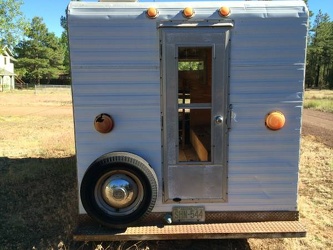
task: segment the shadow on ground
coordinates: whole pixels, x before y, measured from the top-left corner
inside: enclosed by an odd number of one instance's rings
[[[77,197],[76,176],[75,157],[43,159],[45,158],[30,158],[14,159],[3,157],[0,162],[0,249],[31,249],[35,246],[38,249],[46,249],[52,246],[57,246],[60,241],[68,242],[71,241],[71,232],[76,224],[77,210]]]
[[[197,240],[159,241],[119,242],[73,242],[72,237],[72,233],[77,224],[77,217],[78,213],[77,206],[77,190],[75,156],[64,158],[31,158],[13,159],[5,157],[0,158],[0,243],[1,249],[45,249],[115,249],[120,250],[124,249],[131,250],[166,250],[170,249],[179,250],[191,249],[195,250],[236,249],[250,249],[246,240]]]
[[[121,242],[97,242],[75,243],[74,249],[90,250],[94,249],[123,250],[183,250],[244,250],[250,250],[250,247],[246,239],[231,239],[229,240],[226,239],[222,240],[189,240],[151,241],[141,241],[137,242],[133,241]]]

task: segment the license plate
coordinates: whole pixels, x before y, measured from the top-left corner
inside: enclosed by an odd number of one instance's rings
[[[192,206],[188,207],[173,207],[172,212],[172,217],[174,222],[204,222],[205,220],[205,211],[204,207],[199,207]]]

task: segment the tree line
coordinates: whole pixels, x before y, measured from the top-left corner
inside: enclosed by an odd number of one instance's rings
[[[57,82],[70,83],[69,79],[66,79],[70,72],[69,67],[69,57],[66,24],[66,17],[59,17],[60,23],[64,29],[62,33],[61,37],[57,37],[54,33],[49,31],[46,25],[41,17],[34,17],[30,22],[26,19],[20,8],[24,4],[23,0],[2,0],[0,3],[0,50],[6,46],[12,50],[17,60],[15,63],[15,74],[21,79],[32,84],[38,84],[43,83],[47,84]]]
[[[2,0],[0,3],[0,49],[4,47],[5,45],[12,49],[17,60],[15,63],[16,73],[19,77],[27,80],[32,83],[38,84],[42,82],[48,83],[62,75],[66,76],[70,74],[69,65],[69,59],[67,31],[67,21],[65,16],[60,17],[60,23],[64,30],[60,38],[53,33],[49,31],[41,17],[34,17],[29,23],[25,18],[20,8],[23,4],[23,0]],[[329,15],[320,11],[313,18],[313,14],[310,10],[311,21],[309,25],[306,66],[305,87],[309,88],[328,89],[333,89],[333,23],[330,19]],[[303,0],[307,3],[309,0]]]
[[[312,87],[320,89],[333,89],[333,23],[330,19],[328,14],[324,13],[320,10],[310,27],[308,37],[307,59],[306,72],[306,87]]]

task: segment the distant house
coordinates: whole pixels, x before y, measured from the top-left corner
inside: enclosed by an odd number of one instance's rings
[[[13,54],[10,49],[6,46],[0,51],[0,92],[5,91],[11,90],[15,88],[15,79],[14,66],[13,62],[17,61],[15,60],[17,59],[13,58]]]

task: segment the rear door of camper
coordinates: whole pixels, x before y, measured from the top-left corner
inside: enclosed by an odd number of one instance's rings
[[[162,116],[163,146],[162,144],[164,175],[163,181],[164,202],[190,203],[225,202],[227,198],[227,140],[230,113],[228,99],[228,62],[230,38],[229,31],[232,25],[219,25],[221,26],[199,27],[173,26],[163,25],[160,29],[162,93]]]

